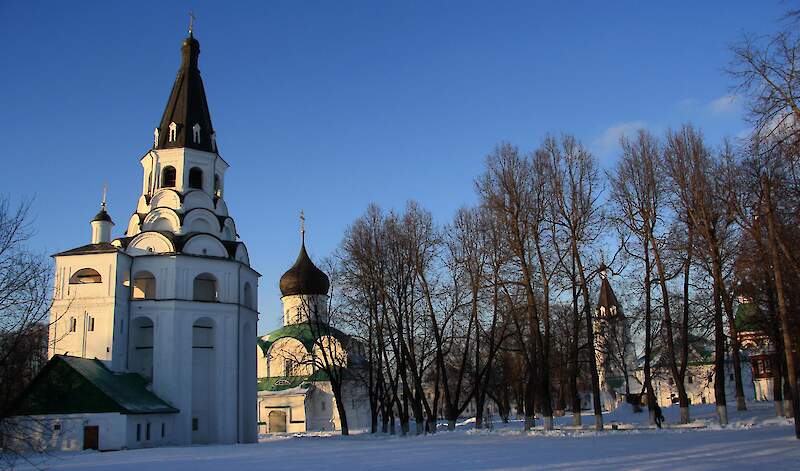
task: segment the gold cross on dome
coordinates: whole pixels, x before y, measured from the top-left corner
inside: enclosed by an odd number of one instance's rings
[[[196,18],[193,12],[193,11],[190,10],[188,14],[190,18],[189,27],[188,31],[191,36],[193,33],[193,25]]]

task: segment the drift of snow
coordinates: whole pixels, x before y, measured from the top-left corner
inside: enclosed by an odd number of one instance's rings
[[[441,432],[433,435],[408,437],[362,434],[345,437],[327,434],[304,434],[289,436],[265,436],[256,444],[157,448],[103,453],[94,452],[66,453],[37,457],[34,463],[49,469],[78,470],[161,470],[191,471],[253,469],[325,469],[342,470],[365,469],[399,470],[416,469],[452,469],[475,470],[498,469],[649,469],[787,469],[800,461],[800,443],[794,437],[790,420],[774,418],[772,403],[749,404],[746,412],[729,411],[731,424],[724,428],[715,425],[714,405],[692,407],[693,423],[689,426],[675,426],[680,412],[677,407],[664,408],[668,428],[660,430],[647,426],[647,412],[635,414],[626,407],[605,415],[607,429],[615,422],[619,430],[595,431],[591,429],[592,416],[584,416],[584,428],[571,427],[571,416],[556,418],[556,430],[523,432],[521,422],[495,423],[492,431],[474,429],[474,420],[464,421],[455,432]]]

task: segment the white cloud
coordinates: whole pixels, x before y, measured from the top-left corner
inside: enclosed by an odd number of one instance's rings
[[[707,110],[715,114],[725,113],[736,110],[738,108],[739,96],[734,94],[729,94],[713,100],[706,105]]]
[[[605,157],[609,156],[618,149],[620,138],[624,136],[630,137],[639,130],[647,127],[646,122],[641,120],[617,123],[605,130],[600,137],[593,142],[593,146],[596,154],[601,157]]]

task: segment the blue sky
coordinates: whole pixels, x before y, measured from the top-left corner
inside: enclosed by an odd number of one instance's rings
[[[187,26],[187,11],[193,8],[198,18],[195,31],[201,45],[200,64],[221,154],[233,166],[226,176],[226,200],[255,267],[263,276],[260,287],[261,333],[280,324],[279,277],[293,262],[299,248],[298,213],[303,208],[307,217],[309,251],[316,261],[337,248],[344,230],[373,201],[386,208],[401,208],[407,199],[417,199],[443,223],[462,205],[474,203],[473,179],[481,172],[484,156],[503,140],[531,150],[547,132],[577,134],[606,167],[615,161],[618,135],[642,126],[657,132],[687,121],[700,125],[713,143],[747,130],[740,101],[730,99],[732,81],[723,71],[730,58],[727,46],[745,33],[772,32],[787,3],[769,1],[661,2],[535,2],[344,1],[340,2],[0,2],[0,123],[5,186],[0,190],[17,198],[33,197],[36,233],[32,248],[50,253],[89,243],[89,219],[95,214],[104,182],[110,184],[109,204],[118,237],[134,209],[141,185],[140,158],[149,148],[180,61],[179,48]]]

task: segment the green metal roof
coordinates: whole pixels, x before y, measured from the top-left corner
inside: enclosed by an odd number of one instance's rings
[[[14,408],[14,415],[35,415],[81,413],[97,413],[114,412],[129,414],[179,413],[179,411],[146,389],[147,381],[141,375],[134,373],[117,373],[110,370],[99,360],[60,355],[55,355],[48,362],[19,399]]]
[[[318,370],[312,374],[305,376],[283,376],[263,378],[259,379],[257,389],[260,391],[280,391],[297,387],[299,386],[307,389],[312,382],[319,381],[329,381],[327,373],[322,370]]]
[[[742,303],[738,305],[735,313],[734,322],[737,332],[755,331],[759,331],[763,329],[763,327],[759,322],[759,313],[753,303]]]
[[[305,388],[309,388],[308,380],[308,376],[289,376],[287,377],[275,377],[263,378],[258,381],[257,389],[260,391],[280,391],[295,388],[301,386]]]
[[[316,341],[320,338],[328,335],[332,336],[344,344],[345,348],[350,337],[343,332],[326,324],[303,322],[305,323],[292,324],[284,326],[267,334],[266,339],[259,339],[259,344],[266,355],[266,353],[274,342],[282,338],[290,337],[299,340],[304,346],[308,352],[312,351]]]

